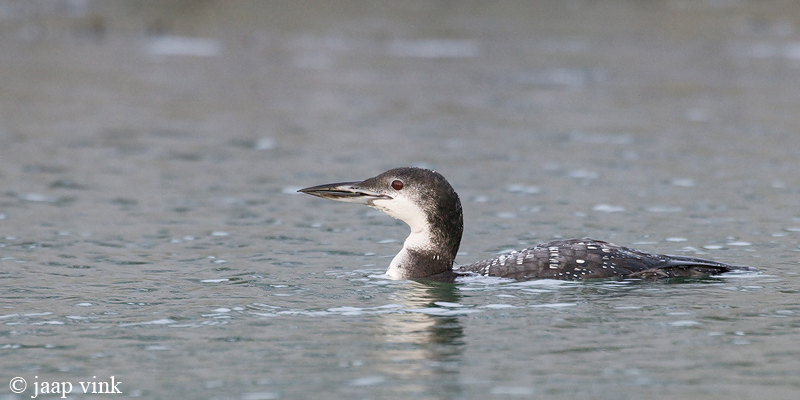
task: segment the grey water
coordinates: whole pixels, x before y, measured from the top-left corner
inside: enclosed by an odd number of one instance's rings
[[[475,399],[562,398],[585,399],[796,399],[800,394],[800,94],[800,6],[791,2],[708,1],[380,2],[47,1],[0,0],[0,398],[291,399]],[[590,237],[653,252],[695,256],[758,267],[761,274],[671,282],[526,282],[473,278],[452,285],[389,280],[382,275],[407,233],[407,226],[372,209],[296,194],[300,187],[366,178],[406,164],[434,168],[447,177],[463,199],[465,233],[457,263],[468,263],[557,238]],[[86,394],[80,382],[96,384]]]

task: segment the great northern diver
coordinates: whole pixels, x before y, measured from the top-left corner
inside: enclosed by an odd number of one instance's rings
[[[408,224],[411,229],[402,249],[393,259],[386,273],[391,279],[415,279],[452,280],[458,275],[473,274],[522,280],[539,278],[569,280],[608,278],[645,279],[681,277],[699,277],[729,272],[741,272],[758,271],[751,267],[737,266],[696,258],[648,253],[593,239],[575,239],[554,241],[453,269],[463,230],[462,207],[457,193],[442,175],[432,170],[410,167],[402,167],[387,171],[377,176],[358,182],[348,182],[320,185],[298,190],[300,192],[327,199],[368,205]]]

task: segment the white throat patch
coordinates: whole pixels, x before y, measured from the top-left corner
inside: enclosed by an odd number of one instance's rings
[[[372,201],[371,207],[379,210],[387,214],[408,224],[411,229],[412,233],[417,233],[429,230],[429,224],[424,211],[417,204],[405,197],[398,196],[391,199],[376,199]]]
[[[408,249],[421,250],[425,250],[432,249],[432,243],[429,223],[423,210],[415,203],[404,197],[399,196],[392,199],[377,199],[372,202],[372,207],[406,223],[411,228],[411,232],[404,242],[403,248],[393,259],[386,273],[392,279],[405,279],[410,275],[403,269],[408,268],[409,256]]]

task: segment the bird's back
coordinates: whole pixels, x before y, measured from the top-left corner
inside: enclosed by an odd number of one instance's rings
[[[751,271],[751,267],[740,267],[697,258],[652,254],[592,239],[570,239],[550,242],[494,258],[459,267],[456,271],[476,273],[482,275],[518,279],[557,279],[564,280],[595,279],[616,277],[636,279],[672,278],[677,277],[699,277],[735,271]]]

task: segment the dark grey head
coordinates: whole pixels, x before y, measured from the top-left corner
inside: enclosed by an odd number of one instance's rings
[[[462,210],[459,198],[454,189],[441,174],[427,169],[405,167],[389,170],[375,177],[358,182],[348,182],[316,186],[303,189],[299,192],[334,200],[368,205],[407,223],[411,229],[411,235],[406,239],[403,250],[395,258],[387,273],[391,276],[402,278],[419,278],[445,272],[451,269],[460,244],[463,230]]]

